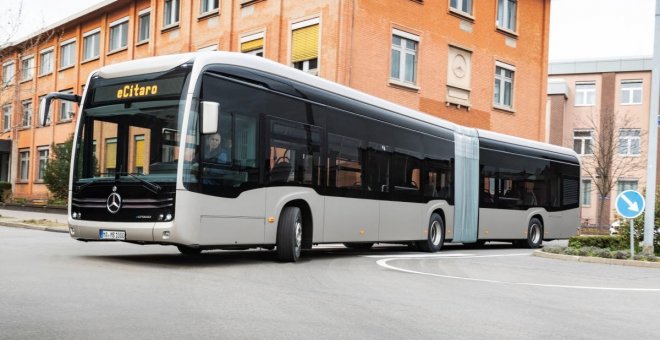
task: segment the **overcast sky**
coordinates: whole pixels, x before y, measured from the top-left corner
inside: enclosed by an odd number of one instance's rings
[[[549,60],[587,59],[640,56],[651,56],[653,52],[653,40],[655,0],[551,0],[551,19]],[[43,27],[59,21],[105,0],[24,0],[22,26],[18,36],[25,36]],[[2,20],[11,10],[16,11],[19,0],[0,0],[0,28],[7,20]]]

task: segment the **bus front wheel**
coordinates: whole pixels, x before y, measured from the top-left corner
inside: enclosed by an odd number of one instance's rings
[[[442,247],[444,242],[445,232],[444,222],[439,214],[433,213],[431,216],[427,233],[427,239],[424,241],[418,241],[417,246],[421,251],[428,252],[435,252],[439,251]]]
[[[300,208],[290,206],[283,209],[279,220],[277,232],[276,248],[278,260],[282,262],[297,262],[301,254],[302,238],[302,232],[303,228],[302,223],[302,214]]]

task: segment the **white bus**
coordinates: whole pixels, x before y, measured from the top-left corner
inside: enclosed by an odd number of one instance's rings
[[[68,217],[71,237],[83,241],[122,241],[140,244],[176,245],[183,254],[193,254],[210,249],[275,248],[280,261],[298,261],[302,249],[325,243],[344,243],[347,247],[365,249],[376,243],[396,243],[414,245],[422,251],[438,252],[445,242],[480,243],[494,240],[507,241],[538,248],[544,240],[567,238],[575,233],[578,221],[580,163],[577,154],[569,149],[481,130],[467,128],[406,108],[259,57],[229,52],[205,52],[141,59],[104,67],[91,74],[83,96],[51,92],[42,103],[41,118],[44,122],[52,98],[81,102],[74,139]]]

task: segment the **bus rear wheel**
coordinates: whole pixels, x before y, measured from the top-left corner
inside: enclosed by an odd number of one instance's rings
[[[431,216],[427,233],[427,239],[424,241],[418,241],[417,246],[421,251],[428,252],[435,252],[439,251],[442,247],[444,242],[445,232],[445,228],[444,223],[440,215],[434,212]]]
[[[302,214],[300,208],[290,206],[283,209],[279,220],[277,232],[276,249],[278,260],[282,262],[297,262],[300,258],[302,242],[302,232],[303,228],[302,221]]]

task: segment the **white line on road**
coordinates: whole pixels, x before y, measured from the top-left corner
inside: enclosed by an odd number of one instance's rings
[[[524,286],[528,286],[552,288],[577,289],[588,290],[621,291],[648,292],[660,292],[660,288],[631,288],[609,287],[585,286],[560,285],[552,284],[529,283],[523,282],[510,282],[495,280],[484,279],[464,277],[423,272],[400,268],[388,264],[389,261],[396,260],[417,260],[421,257],[396,257],[390,256],[387,258],[381,259],[376,262],[379,266],[392,270],[397,271],[414,274],[450,279],[499,284]],[[516,254],[496,255],[470,256],[469,254],[466,256],[451,256],[454,258],[468,258],[491,257],[520,256],[530,254]],[[445,258],[450,258],[450,256],[433,256],[425,255],[428,259],[447,257]]]

